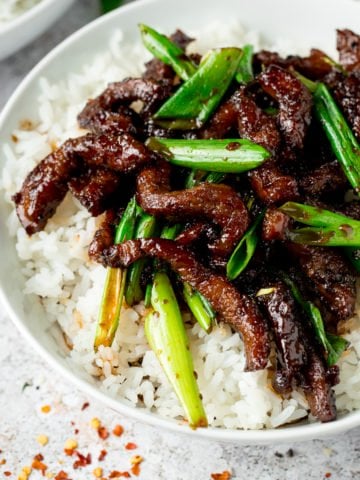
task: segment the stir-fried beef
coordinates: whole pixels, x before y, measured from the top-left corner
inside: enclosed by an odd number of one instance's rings
[[[354,314],[356,295],[356,278],[355,274],[344,257],[337,250],[323,247],[314,247],[287,242],[286,245],[288,250],[301,269],[311,281],[316,292],[329,308],[336,316],[338,320],[350,318]]]
[[[14,197],[19,219],[29,235],[42,230],[45,226],[48,219],[52,216],[68,190],[68,185],[76,171],[80,171],[85,166],[105,167],[119,173],[128,173],[150,162],[153,157],[150,151],[141,143],[128,134],[124,134],[119,136],[86,134],[86,136],[68,140],[60,148],[40,162],[26,178],[20,191]],[[110,174],[104,174],[101,179],[92,179],[86,193],[82,196],[79,191],[86,186],[81,183],[81,179],[72,182],[72,188],[78,195],[83,197],[82,203],[91,209],[98,210],[94,203],[105,200],[106,196],[115,192],[115,176]],[[84,195],[91,194],[93,198],[85,200]],[[106,191],[100,192],[95,190],[106,188]],[[90,179],[84,182],[89,184]]]
[[[249,217],[246,207],[236,191],[227,185],[219,184],[219,185],[203,183],[191,189],[176,191],[170,191],[170,174],[171,170],[169,164],[164,162],[146,168],[137,176],[137,198],[139,203],[145,211],[153,215],[180,221],[187,218],[205,217],[219,225],[222,229],[221,237],[209,246],[215,255],[225,256],[230,254],[232,249],[245,232],[249,225]]]
[[[296,387],[304,390],[312,414],[325,423],[337,417],[332,386],[336,384],[338,371],[307,308],[310,304],[321,316],[327,333],[335,334],[338,322],[354,315],[356,295],[356,274],[342,249],[303,245],[293,232],[300,224],[278,209],[285,201],[295,201],[341,213],[360,221],[360,201],[348,201],[347,191],[355,182],[337,159],[338,153],[324,126],[313,112],[312,95],[299,78],[298,72],[314,81],[321,81],[327,86],[358,140],[360,140],[360,37],[349,30],[339,30],[337,40],[341,66],[330,59],[321,50],[312,49],[308,57],[292,56],[283,59],[277,52],[260,51],[254,55],[248,84],[238,84],[235,76],[215,110],[198,129],[178,130],[179,121],[165,128],[157,124],[154,114],[180,86],[183,81],[170,66],[157,59],[149,61],[141,78],[130,78],[112,83],[95,99],[90,99],[78,116],[79,126],[91,132],[81,137],[69,140],[39,163],[27,176],[20,191],[13,197],[19,219],[29,235],[41,231],[69,190],[93,216],[106,212],[89,248],[89,258],[112,268],[124,268],[144,257],[156,257],[138,277],[142,288],[163,261],[177,274],[175,283],[186,282],[208,300],[218,317],[240,333],[244,341],[247,370],[264,369],[270,360],[274,366],[273,388],[283,396]],[[198,139],[197,144],[218,148],[224,142],[211,142],[212,139],[243,138],[264,147],[271,155],[257,168],[241,173],[229,174],[229,156],[222,152],[216,162],[225,164],[221,184],[216,172],[203,172],[204,164],[189,176],[189,169],[177,166],[180,161],[171,149],[163,156],[150,150],[149,137],[171,138],[175,141]],[[135,191],[137,204],[130,203],[128,212],[133,207],[133,238],[141,236],[141,229],[149,219],[147,237],[176,222],[174,241],[157,238],[135,239],[114,246],[114,232],[121,213]],[[199,66],[201,55],[186,55],[186,49],[192,39],[179,30],[169,38],[184,51],[183,58]],[[341,141],[344,155],[355,156],[360,153],[355,143],[342,132]],[[269,356],[271,339],[277,356]],[[183,186],[195,179],[197,185],[187,189]],[[248,154],[264,150],[253,145]],[[344,119],[337,128],[348,127]],[[349,139],[352,152],[345,150]],[[216,98],[218,91],[214,88],[211,96]]]
[[[275,376],[274,381],[274,388],[281,393],[291,390],[292,384],[292,380],[296,376],[307,361],[306,346],[301,330],[301,320],[294,299],[286,286],[280,281],[275,283],[270,283],[268,291],[258,297],[258,300],[263,307],[270,322],[276,343],[278,364],[281,375]],[[281,379],[281,382],[277,382]]]
[[[278,120],[280,128],[287,146],[294,149],[301,149],[304,144],[304,138],[311,120],[311,115],[312,101],[311,94],[301,82],[289,72],[274,65],[272,65],[259,75],[259,81],[264,91],[277,100],[279,107]]]
[[[154,257],[166,261],[179,276],[207,298],[216,312],[237,331],[241,333],[245,344],[247,363],[247,370],[251,371],[265,368],[268,358],[270,346],[266,324],[258,311],[254,302],[248,297],[240,292],[223,276],[213,272],[199,263],[190,251],[172,241],[160,239],[140,239],[126,242],[104,250],[101,257],[102,262],[106,265],[114,267],[126,267],[135,261],[145,256]]]
[[[360,36],[348,29],[342,30],[337,30],[337,50],[339,51],[340,63],[347,71],[353,71],[360,70]]]
[[[98,216],[106,210],[111,207],[114,199],[114,195],[120,187],[120,178],[118,174],[113,171],[103,167],[98,167],[89,169],[78,177],[71,179],[69,183],[69,190],[93,216]]]

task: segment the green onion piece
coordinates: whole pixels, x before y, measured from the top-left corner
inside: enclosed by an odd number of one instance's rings
[[[111,11],[119,7],[123,2],[123,0],[100,0],[102,13],[106,13]]]
[[[344,172],[352,186],[359,195],[360,192],[360,147],[351,129],[347,123],[342,113],[338,107],[329,90],[323,83],[318,83],[313,96],[314,99],[315,111],[322,125],[335,154],[342,167]]]
[[[126,282],[127,273],[127,269],[118,269],[108,268],[103,293],[95,335],[94,344],[94,349],[97,350],[100,345],[107,346],[111,346],[119,323],[120,314]],[[115,239],[116,244],[133,238],[136,223],[139,213],[139,208],[136,203],[134,196],[128,204],[126,209],[116,230]]]
[[[184,299],[192,313],[201,327],[206,333],[210,333],[212,326],[214,319],[215,321],[216,316],[209,303],[206,298],[201,295],[198,291],[193,289],[188,283],[184,283],[183,288],[183,293]]]
[[[315,82],[309,79],[301,74],[297,71],[293,71],[294,74],[301,82],[310,92],[314,93],[317,87],[317,82]]]
[[[203,181],[209,183],[213,183],[217,184],[221,183],[225,180],[226,176],[226,174],[219,172],[211,172],[209,173],[208,173]]]
[[[183,167],[205,171],[228,173],[241,173],[258,167],[263,164],[266,159],[270,157],[270,153],[263,147],[245,139],[207,140],[194,140],[168,139],[152,137],[145,143],[150,149],[159,153],[172,164]]]
[[[354,219],[341,214],[332,212],[328,210],[292,202],[288,202],[279,208],[280,210],[299,222],[316,228],[305,228],[289,231],[289,237],[293,242],[311,245],[355,247],[360,247],[360,221]]]
[[[336,364],[342,354],[348,347],[348,342],[342,337],[326,333],[320,310],[311,302],[304,299],[296,285],[287,275],[283,273],[282,278],[291,290],[294,298],[303,309],[311,321],[318,339],[327,353],[327,362],[329,366]]]
[[[242,47],[242,56],[241,56],[236,75],[236,80],[241,84],[246,84],[253,80],[254,78],[252,63],[253,61],[253,52],[254,50],[252,45],[248,44]]]
[[[168,277],[164,272],[157,272],[154,277],[151,300],[154,311],[145,318],[145,333],[150,346],[156,355],[184,409],[191,428],[206,427],[208,423],[201,399],[195,376],[193,363],[185,328],[177,301]]]
[[[140,302],[145,296],[140,284],[141,276],[144,268],[148,261],[147,259],[140,259],[131,265],[128,271],[125,295],[126,303],[130,306]],[[149,238],[154,236],[157,228],[157,221],[154,216],[147,214],[143,212],[138,221],[135,234],[135,238]]]
[[[254,254],[259,240],[259,236],[257,231],[260,224],[264,216],[265,212],[264,210],[256,219],[241,239],[229,259],[226,267],[227,277],[231,280],[233,280],[239,276],[245,269],[249,263]]]
[[[171,129],[191,129],[200,128],[208,119],[217,107],[228,88],[237,70],[241,54],[241,50],[236,48],[224,48],[212,50],[206,55],[195,73],[182,85],[179,88],[172,97],[164,103],[154,116],[156,123]]]
[[[196,72],[197,68],[186,56],[184,50],[179,47],[167,37],[148,26],[140,23],[139,27],[142,36],[142,40],[146,48],[157,58],[166,64],[171,66],[173,69],[182,80],[187,80]]]
[[[146,286],[144,302],[145,307],[148,308],[151,306],[151,300],[152,284],[147,284]]]

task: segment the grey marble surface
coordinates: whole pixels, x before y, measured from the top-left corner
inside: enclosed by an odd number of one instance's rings
[[[231,471],[233,480],[294,480],[331,478],[339,480],[360,479],[360,428],[346,434],[321,440],[264,447],[251,447],[192,440],[164,432],[123,417],[82,394],[51,370],[20,336],[4,313],[0,312],[0,478],[13,478],[18,478],[22,467],[30,465],[34,456],[41,452],[48,467],[46,472],[49,478],[60,470],[67,471],[70,480],[95,478],[93,470],[100,465],[103,470],[103,478],[107,478],[112,470],[129,471],[131,455],[138,454],[144,458],[139,480],[210,480],[212,472]],[[4,105],[9,96],[24,76],[43,56],[68,35],[98,15],[97,0],[77,0],[72,10],[58,21],[57,26],[20,52],[0,63],[0,109]],[[70,438],[76,438],[80,453],[92,453],[92,464],[74,471],[73,465],[75,458],[67,456],[63,452],[65,441]],[[96,416],[110,430],[117,424],[122,424],[126,432],[119,438],[111,435],[105,440],[100,439],[89,423]],[[41,447],[35,438],[41,434],[48,436],[48,444]],[[109,452],[104,461],[98,462],[99,453],[103,448]],[[124,447],[129,441],[138,445],[137,450],[129,451]],[[44,478],[39,471],[33,470],[30,479]],[[42,413],[43,405],[50,405],[50,413]],[[84,402],[89,402],[90,406],[82,411]],[[12,472],[9,477],[4,472]]]

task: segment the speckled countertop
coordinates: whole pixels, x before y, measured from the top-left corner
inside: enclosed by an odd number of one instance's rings
[[[121,416],[84,395],[50,369],[20,336],[4,313],[0,312],[0,478],[18,478],[22,468],[31,465],[35,455],[41,453],[47,469],[43,478],[40,470],[33,470],[30,479],[50,478],[61,470],[67,473],[69,479],[76,480],[96,478],[94,473],[100,475],[101,470],[93,470],[100,467],[104,477],[108,478],[110,471],[130,471],[132,457],[137,454],[143,458],[140,468],[139,480],[211,480],[211,473],[232,472],[231,480],[294,480],[330,478],[334,480],[360,479],[360,428],[346,434],[320,441],[274,445],[270,447],[250,447],[191,440],[150,427]],[[28,47],[7,60],[0,62],[0,108],[27,72],[50,50],[72,32],[98,15],[97,0],[76,0],[74,8],[58,21],[56,30],[49,31]],[[79,458],[75,455],[69,456],[64,453],[64,446],[67,439],[75,439],[78,445],[77,450],[84,455],[91,454],[92,463],[74,470],[74,462]],[[100,439],[97,431],[90,425],[93,418],[98,418],[110,434],[106,440]],[[116,425],[123,425],[124,434],[118,437],[111,432]],[[40,435],[46,436],[48,441],[46,445],[41,446],[36,438]],[[106,450],[107,454],[102,462],[98,460],[101,450]],[[129,442],[138,446],[133,450],[127,449]]]

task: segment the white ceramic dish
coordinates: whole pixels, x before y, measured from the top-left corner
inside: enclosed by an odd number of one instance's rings
[[[0,30],[0,60],[12,54],[30,42],[41,34],[55,22],[75,0],[42,0],[42,1],[7,24],[2,26]]]
[[[170,31],[177,27],[185,29],[205,25],[215,19],[228,22],[235,17],[240,18],[245,27],[262,32],[265,37],[272,38],[282,37],[301,44],[316,46],[329,52],[334,49],[335,27],[359,30],[360,5],[349,0],[306,0],[297,3],[284,0],[225,0],[211,4],[206,0],[182,0],[181,5],[175,0],[142,0],[129,5],[88,25],[65,41],[40,62],[22,83],[7,104],[0,118],[0,144],[10,139],[11,133],[22,118],[33,118],[37,96],[39,91],[38,78],[44,75],[53,80],[61,78],[71,71],[76,71],[79,65],[89,60],[89,51],[92,56],[104,48],[115,29],[122,28],[129,42],[138,40],[137,23],[142,22]],[[11,318],[30,344],[44,357],[45,361],[78,387],[121,413],[158,427],[163,427],[176,432],[209,439],[249,444],[254,443],[261,444],[293,440],[301,440],[325,436],[347,430],[360,424],[360,410],[339,417],[335,422],[324,424],[299,424],[275,430],[247,431],[208,428],[192,431],[187,427],[140,409],[130,408],[120,400],[115,400],[97,389],[95,381],[89,381],[78,367],[69,365],[62,351],[48,331],[46,320],[40,309],[38,315],[29,315],[23,304],[23,283],[13,242],[6,229],[7,208],[0,198],[0,240],[1,244],[0,295]]]

